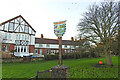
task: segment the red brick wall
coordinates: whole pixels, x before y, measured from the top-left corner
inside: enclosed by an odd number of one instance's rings
[[[34,53],[35,47],[34,45],[29,45],[29,53]]]
[[[38,54],[40,54],[40,49],[38,49]]]
[[[42,54],[47,54],[47,49],[42,49]]]
[[[42,48],[38,48],[38,54],[40,54],[40,49],[42,49],[42,54],[44,54],[42,55],[47,54],[47,49],[45,48],[46,49]]]

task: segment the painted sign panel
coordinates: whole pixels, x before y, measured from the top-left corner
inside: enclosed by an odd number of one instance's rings
[[[66,19],[65,21],[55,22],[54,23],[54,32],[56,36],[60,38],[60,37],[64,36],[63,35],[66,31]]]

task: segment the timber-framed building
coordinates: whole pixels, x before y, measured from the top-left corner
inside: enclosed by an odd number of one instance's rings
[[[15,56],[19,56],[21,57],[25,56],[34,55],[37,57],[44,57],[44,54],[55,54],[59,53],[59,44],[58,39],[52,39],[44,38],[42,33],[40,39],[39,37],[35,37],[36,32],[32,26],[20,15],[18,16],[17,16],[0,24],[0,34],[3,35],[2,44],[2,51],[3,55],[5,54],[14,54],[12,53],[13,51]],[[62,49],[63,53],[69,53],[76,52],[76,46],[74,46],[74,42],[75,42],[71,36],[71,40],[62,40]]]

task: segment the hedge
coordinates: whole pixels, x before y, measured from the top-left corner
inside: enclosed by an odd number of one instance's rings
[[[99,57],[99,55],[95,53],[85,52],[84,53],[76,52],[77,53],[64,54],[62,55],[62,59],[71,59],[76,58],[74,59],[85,58],[91,58],[94,57],[92,58]],[[59,57],[59,54],[52,55],[48,54],[50,55],[45,55],[44,58],[44,60],[53,60],[57,59],[58,61]]]

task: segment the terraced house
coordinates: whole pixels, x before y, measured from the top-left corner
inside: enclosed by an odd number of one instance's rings
[[[41,38],[35,38],[35,54],[37,54],[43,56],[45,54],[54,54],[52,55],[57,54],[59,53],[59,40],[57,39],[53,39],[43,38],[43,34],[41,34]],[[73,37],[71,37],[71,40],[62,40],[62,53],[72,53],[76,51],[73,39]]]
[[[36,55],[38,57],[44,57],[44,54],[55,54],[59,53],[59,44],[58,39],[53,39],[43,38],[43,34],[42,33],[40,38],[35,37],[36,32],[30,24],[20,15],[16,17],[15,17],[0,24],[0,35],[3,35],[2,44],[2,54],[4,55],[13,54],[14,51],[14,55],[17,56],[24,57],[22,56]],[[74,46],[74,41],[72,36],[71,40],[62,40],[62,46],[63,50],[62,48],[63,53],[69,53],[77,51],[75,50],[76,46]]]

